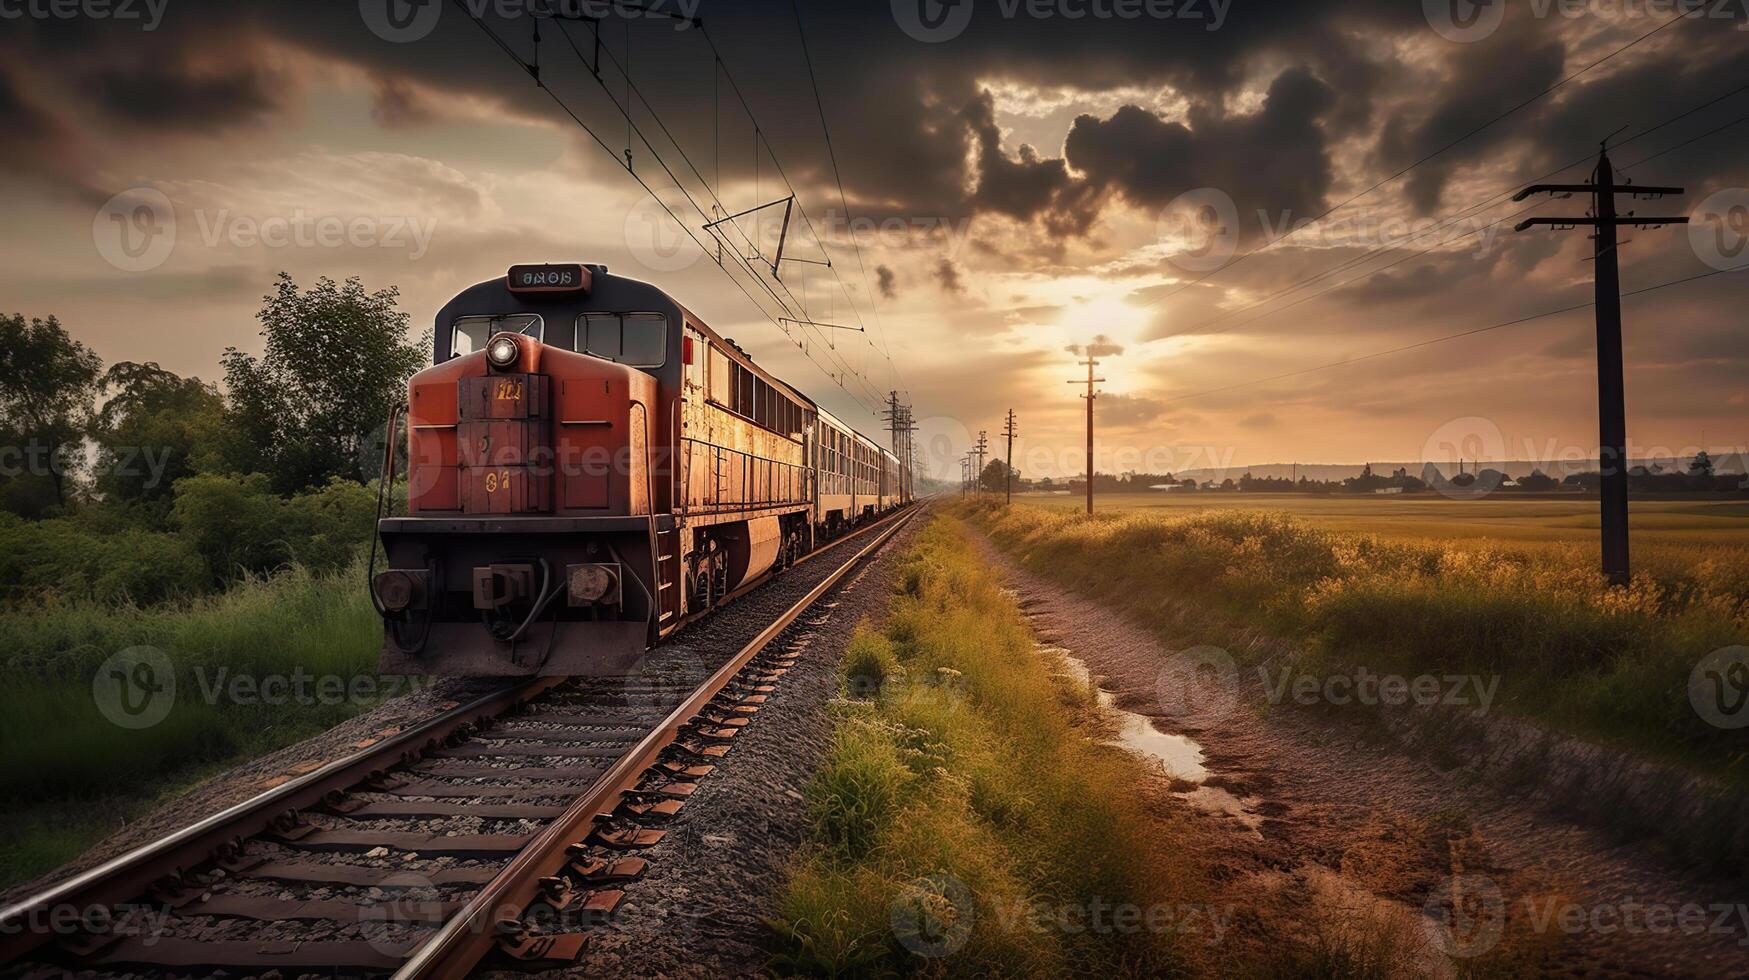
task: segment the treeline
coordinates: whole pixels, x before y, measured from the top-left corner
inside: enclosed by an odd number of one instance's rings
[[[338,284],[324,277],[306,291],[281,272],[258,314],[263,350],[259,357],[229,347],[222,356],[223,388],[194,377],[181,377],[151,362],[119,362],[106,368],[98,354],[70,336],[59,320],[0,314],[0,602],[10,604],[80,598],[147,603],[221,589],[240,578],[298,564],[325,571],[345,565],[368,539],[376,501],[369,483],[379,477],[388,411],[403,399],[406,380],[426,361],[426,343],[407,339],[408,316],[397,308],[398,290],[367,291],[356,278]]]
[[[1144,492],[1172,488],[1182,492],[1306,493],[1313,494],[1445,491],[1500,492],[1598,491],[1602,480],[1598,471],[1576,473],[1557,479],[1538,470],[1516,479],[1499,470],[1488,468],[1448,476],[1428,465],[1420,476],[1411,475],[1404,467],[1387,474],[1375,472],[1369,464],[1358,475],[1338,480],[1255,476],[1248,472],[1236,479],[1202,480],[1170,474],[1133,473],[1121,475],[1095,473],[1094,488],[1097,493]],[[1631,492],[1644,494],[1710,492],[1743,492],[1749,489],[1749,477],[1717,472],[1715,460],[1702,450],[1681,470],[1667,470],[1658,465],[1631,467],[1628,477]],[[1040,481],[1016,480],[1016,490],[1068,490],[1076,494],[1086,491],[1085,478],[1054,482],[1048,478]],[[984,489],[1001,490],[1005,472],[995,461],[986,469],[982,482]]]

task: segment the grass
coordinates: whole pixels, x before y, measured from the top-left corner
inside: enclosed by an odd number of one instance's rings
[[[1114,911],[1108,929],[1063,930],[1054,923],[1118,908],[1181,910],[1202,901],[1202,876],[1191,849],[1175,847],[1170,822],[1146,811],[1135,760],[1086,739],[1073,722],[1079,694],[1064,689],[1038,654],[1022,618],[973,555],[962,526],[938,519],[922,532],[899,572],[898,592],[884,633],[860,627],[841,666],[847,698],[838,703],[835,747],[807,794],[812,831],[783,897],[774,967],[781,972],[828,976],[942,973],[962,975],[1178,975],[1186,972],[1194,941],[1181,929],[1117,928]]]
[[[373,705],[390,687],[377,684],[374,667],[380,633],[358,569],[318,576],[294,567],[273,577],[249,580],[219,595],[173,604],[117,607],[82,601],[0,612],[0,641],[8,683],[0,691],[0,733],[9,749],[0,759],[0,791],[12,802],[0,827],[0,886],[18,883],[63,863],[172,791],[229,764],[257,756],[318,733]],[[149,704],[130,667],[115,676],[112,655],[142,647],[159,651],[176,678],[169,709],[161,721],[142,728],[121,727],[99,707],[124,694],[136,705]]]
[[[1420,976],[1443,961],[1421,926],[1421,904],[1444,877],[1478,862],[1478,839],[1461,814],[1393,818],[1352,838],[1325,866],[1280,867],[1276,850],[1247,857],[1209,824],[1163,803],[1164,771],[1105,743],[1111,719],[1090,687],[1038,646],[1019,611],[975,553],[962,519],[943,515],[924,528],[896,575],[893,609],[882,631],[860,625],[843,659],[833,749],[807,791],[810,832],[793,864],[774,927],[774,973],[811,976],[1203,976],[1385,978]],[[1513,977],[1540,971],[1555,948],[1509,909],[1502,943],[1482,955],[1448,964],[1458,977]]]
[[[1594,497],[1560,494],[1495,494],[1475,500],[1454,500],[1435,493],[1397,495],[1200,492],[1183,494],[1151,493],[1102,493],[1095,500],[1096,512],[1145,512],[1174,517],[1219,511],[1284,512],[1322,529],[1371,535],[1392,540],[1455,545],[1540,545],[1561,543],[1596,549],[1599,532],[1599,504]],[[1636,547],[1654,554],[1673,547],[1749,549],[1749,499],[1632,500],[1629,523]],[[1068,511],[1084,510],[1084,497],[1032,494],[1017,498],[1024,504]]]
[[[1247,648],[1236,640],[1246,629],[1283,639],[1304,652],[1298,669],[1315,674],[1346,673],[1361,665],[1378,672],[1453,674],[1500,679],[1498,706],[1598,740],[1621,743],[1743,782],[1749,779],[1749,732],[1711,727],[1690,705],[1687,684],[1697,662],[1715,649],[1749,642],[1749,548],[1673,540],[1642,548],[1634,582],[1625,590],[1607,589],[1586,546],[1533,536],[1506,545],[1467,539],[1460,520],[1443,540],[1403,538],[1334,529],[1318,517],[1255,509],[1141,509],[1084,516],[1063,509],[986,502],[968,505],[968,513],[1031,568],[1152,623],[1174,643],[1227,645],[1243,664]],[[1442,501],[1429,507],[1495,506]]]

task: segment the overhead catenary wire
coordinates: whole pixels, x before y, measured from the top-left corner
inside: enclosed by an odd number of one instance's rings
[[[599,48],[602,57],[624,77],[626,95],[624,103],[616,97],[601,74],[592,69],[591,73],[610,103],[628,122],[628,135],[635,133],[694,210],[707,220],[707,225],[720,226],[718,222],[709,221],[716,216],[700,206],[641,129],[632,122],[632,100],[634,96],[643,103],[646,111],[661,133],[674,148],[694,177],[710,196],[719,214],[725,213],[726,209],[717,193],[661,118],[655,107],[630,78],[629,68],[618,61],[609,48]],[[785,283],[779,280],[778,285],[789,298],[789,302],[778,296],[770,283],[751,266],[749,258],[741,254],[736,248],[736,263],[751,277],[788,313],[793,313],[788,304],[795,303],[806,313],[806,299],[798,299]],[[828,376],[842,387],[841,376],[851,376],[861,383],[871,397],[879,399],[879,391],[865,375],[851,367],[844,359],[836,354],[836,348],[828,336],[816,342],[824,342],[832,353],[828,355],[837,366],[837,372],[827,371]],[[575,40],[565,28],[568,18],[556,18],[569,47],[580,62],[587,66],[588,60],[577,46]],[[757,172],[759,147],[765,146],[769,152],[769,144],[764,143],[762,134],[755,124],[755,167]],[[758,246],[739,225],[731,222],[751,251],[758,254]],[[812,359],[805,344],[797,342],[797,346]],[[599,26],[592,21],[591,26],[599,41]],[[787,336],[791,336],[788,330],[778,321],[778,328]],[[858,397],[858,401],[866,410],[870,410],[869,405]],[[628,151],[627,170],[631,169]],[[720,155],[718,163],[720,184]],[[681,220],[667,209],[676,220]]]
[[[465,0],[456,0],[456,5],[502,51],[534,79],[537,86],[581,129],[604,151],[617,160],[621,157],[574,108],[542,78],[539,66],[530,64],[495,30],[471,10]],[[626,172],[719,268],[755,307],[785,335],[790,333],[724,264],[662,197],[632,165],[629,153],[625,159]],[[805,344],[797,342],[798,348],[863,409],[872,415],[875,411],[871,404],[847,385],[845,378],[855,378],[872,394],[878,394],[868,379],[828,349],[828,356],[837,363],[837,371],[822,366]],[[622,106],[607,87],[605,81],[591,69],[590,73],[599,82],[617,109],[626,118],[630,131],[639,138],[690,205],[701,214],[705,213],[661,155],[632,119],[629,105]],[[787,314],[794,312],[745,261],[738,263]],[[589,68],[588,61],[572,42],[570,46],[585,68]],[[566,20],[557,17],[567,40],[572,41],[562,27]],[[634,88],[627,73],[628,92]]]
[[[831,136],[822,96],[808,45],[798,0],[791,1],[799,39],[831,165],[845,216],[845,223],[857,258],[865,292],[867,293],[888,362],[896,377],[900,375],[893,361],[882,323],[876,291],[869,279],[860,244],[854,233],[854,218],[851,212]]]

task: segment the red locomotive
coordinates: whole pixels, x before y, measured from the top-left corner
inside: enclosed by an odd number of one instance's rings
[[[506,277],[476,284],[451,300],[436,316],[434,365],[410,379],[408,398],[408,516],[382,519],[378,528],[389,566],[372,577],[373,594],[385,622],[383,673],[438,675],[620,674],[652,644],[838,534],[912,500],[911,476],[895,457],[753,362],[751,357],[657,287],[584,264],[514,266]]]

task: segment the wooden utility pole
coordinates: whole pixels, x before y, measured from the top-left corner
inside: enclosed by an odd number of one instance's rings
[[[1095,385],[1106,379],[1095,377],[1095,368],[1098,362],[1090,352],[1086,361],[1076,363],[1087,365],[1088,370],[1085,382],[1078,380],[1069,381],[1070,384],[1086,384],[1087,392],[1079,397],[1086,399],[1086,470],[1087,476],[1086,499],[1086,511],[1090,516],[1094,511],[1094,401],[1097,396]]]
[[[1628,461],[1626,443],[1624,364],[1621,321],[1617,228],[1687,224],[1687,217],[1635,217],[1631,211],[1625,216],[1616,214],[1616,194],[1653,198],[1683,193],[1683,188],[1617,185],[1604,143],[1590,184],[1539,184],[1528,187],[1513,197],[1516,202],[1543,192],[1567,197],[1576,193],[1592,195],[1592,207],[1586,217],[1530,218],[1515,227],[1520,232],[1537,225],[1547,225],[1562,231],[1585,225],[1593,229],[1595,298],[1599,404],[1602,568],[1612,585],[1627,585],[1630,580],[1628,506]]]
[[[1005,484],[1005,503],[1011,506],[1014,477],[1014,472],[1012,464],[1013,444],[1016,433],[1015,412],[1008,409],[1004,431],[1007,441]]]
[[[988,450],[987,430],[981,430],[973,454],[975,462],[972,480],[972,486],[975,493],[982,490],[982,475]]]
[[[909,494],[912,488],[910,474],[912,466],[911,437],[916,428],[913,423],[910,406],[899,402],[896,391],[890,391],[886,410],[882,413],[889,422],[893,455],[899,460],[900,470],[898,475],[899,485],[896,489],[901,496]]]

